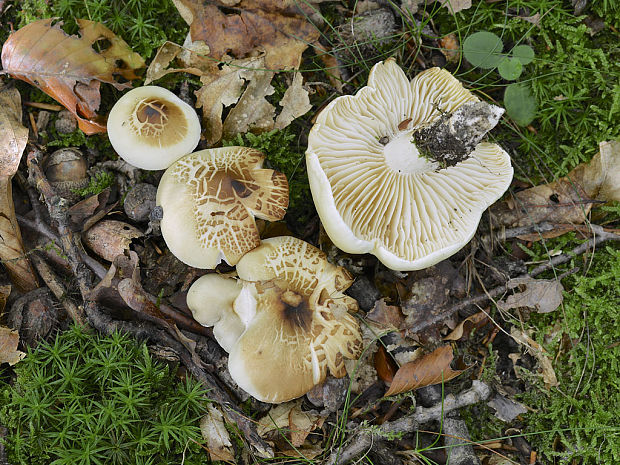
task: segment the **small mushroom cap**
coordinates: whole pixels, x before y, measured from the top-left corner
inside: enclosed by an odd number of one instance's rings
[[[175,256],[188,265],[199,268],[213,268],[223,259],[230,265],[235,265],[243,255],[260,244],[260,237],[255,222],[256,217],[272,221],[282,219],[288,206],[288,183],[284,174],[261,168],[264,158],[261,152],[247,147],[224,147],[195,152],[178,160],[166,170],[159,184],[156,201],[163,209],[163,218],[161,222],[161,230],[168,247]]]
[[[265,240],[260,246],[244,256],[237,265],[238,271],[244,282],[244,290],[248,290],[256,301],[256,315],[248,323],[246,329],[230,352],[229,361],[229,372],[238,385],[259,400],[273,403],[286,401],[300,396],[325,379],[328,369],[335,377],[345,376],[344,358],[357,359],[362,351],[362,341],[359,324],[346,310],[358,308],[356,302],[342,293],[351,283],[351,276],[344,270],[328,263],[324,254],[312,246],[294,237],[278,237]]]
[[[388,268],[405,271],[421,269],[433,265],[460,250],[474,234],[483,211],[503,194],[512,180],[513,171],[508,154],[497,144],[479,143],[469,157],[453,166],[442,169],[438,163],[423,156],[412,141],[414,131],[434,122],[444,113],[452,113],[465,103],[479,100],[447,71],[435,67],[420,73],[410,82],[392,58],[375,65],[371,71],[367,87],[362,88],[356,95],[337,98],[320,113],[310,134],[306,158],[312,195],[324,228],[335,245],[347,253],[374,253]]]
[[[157,86],[144,86],[133,89],[122,96],[113,107],[109,114],[107,126],[108,136],[112,145],[119,156],[132,165],[142,169],[153,170],[165,169],[179,158],[193,151],[199,142],[201,130],[198,117],[193,108],[168,90]]]
[[[245,325],[234,310],[235,301],[243,289],[241,283],[237,280],[216,274],[208,274],[201,277],[192,284],[187,295],[187,304],[193,315],[194,319],[204,326],[214,326],[213,333],[217,341],[223,349],[229,352],[245,329]]]

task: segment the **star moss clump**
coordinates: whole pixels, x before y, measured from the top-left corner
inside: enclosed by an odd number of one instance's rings
[[[208,456],[199,445],[203,442],[198,422],[206,408],[206,392],[201,385],[189,378],[179,382],[170,366],[153,360],[145,344],[135,345],[128,336],[118,333],[106,338],[75,327],[60,334],[51,343],[42,343],[15,366],[16,382],[9,386],[6,374],[0,373],[0,424],[8,428],[5,443],[10,464],[139,464],[150,465],[175,463],[208,464]]]

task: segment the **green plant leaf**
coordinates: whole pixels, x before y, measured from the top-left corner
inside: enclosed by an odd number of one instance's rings
[[[531,46],[525,45],[517,45],[512,49],[511,53],[514,58],[519,60],[522,65],[526,65],[530,63],[534,59],[535,53]]]
[[[532,122],[535,116],[537,108],[537,104],[529,86],[522,83],[516,83],[507,85],[504,96],[504,105],[508,114],[517,124],[525,126]]]
[[[523,67],[522,63],[519,59],[512,57],[505,57],[499,64],[497,68],[498,72],[504,79],[509,80],[515,80],[521,75]]]
[[[504,57],[501,53],[503,48],[503,43],[500,37],[493,33],[486,31],[481,31],[471,35],[463,42],[463,52],[467,60],[474,66],[484,69],[492,69],[498,66]]]

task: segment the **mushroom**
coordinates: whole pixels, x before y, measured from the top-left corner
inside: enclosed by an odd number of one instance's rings
[[[184,263],[197,268],[214,268],[223,258],[229,265],[235,265],[243,255],[259,245],[261,240],[255,223],[255,216],[270,221],[282,219],[288,206],[288,183],[284,174],[268,169],[261,168],[265,156],[255,149],[234,146],[197,151],[178,160],[168,168],[161,179],[156,196],[156,204],[162,207],[161,233],[171,252]]]
[[[467,90],[447,71],[435,68],[422,72],[410,82],[392,58],[372,67],[367,85],[354,96],[342,96],[330,103],[319,115],[310,133],[306,156],[310,186],[315,204],[325,230],[335,245],[347,253],[372,253],[390,269],[405,271],[421,269],[433,265],[460,250],[474,235],[483,211],[503,194],[511,182],[513,171],[508,154],[497,144],[482,142],[475,145],[473,151],[452,166],[447,166],[416,146],[416,136],[444,116],[455,113],[468,102],[478,102],[477,98]]]
[[[184,102],[169,90],[156,86],[144,86],[130,90],[118,100],[110,112],[107,125],[108,137],[114,149],[120,157],[132,165],[142,169],[153,170],[165,169],[179,158],[193,151],[199,142],[201,130],[198,116],[191,106]]]
[[[357,301],[342,293],[352,284],[352,278],[347,271],[328,262],[323,252],[299,239],[292,237],[277,237],[264,240],[261,245],[245,255],[236,266],[242,287],[231,305],[229,296],[221,297],[233,284],[224,285],[223,277],[217,282],[201,278],[191,286],[188,296],[188,305],[198,321],[214,325],[214,333],[221,346],[229,352],[228,368],[232,377],[242,389],[261,401],[275,403],[284,402],[301,396],[325,379],[328,369],[335,377],[343,377],[346,373],[344,359],[358,359],[362,350],[362,339],[359,326],[349,311],[357,311]],[[231,344],[240,322],[245,327],[235,342]],[[236,329],[225,335],[223,329],[232,325]],[[213,304],[211,299],[219,294],[220,304]]]

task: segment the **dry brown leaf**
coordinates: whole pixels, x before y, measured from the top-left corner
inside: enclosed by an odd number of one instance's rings
[[[404,322],[404,317],[399,308],[400,307],[387,305],[384,298],[376,301],[372,310],[366,314],[366,319],[380,330],[391,331],[397,331],[401,329]]]
[[[70,226],[73,231],[86,231],[109,213],[117,204],[117,201],[109,205],[107,204],[111,191],[109,187],[99,193],[86,198],[80,201],[69,208],[67,212]]]
[[[454,63],[459,61],[460,55],[460,46],[458,38],[455,33],[450,33],[437,40],[439,44],[441,53],[445,56],[446,60],[450,63]]]
[[[554,280],[535,279],[530,277],[523,277],[510,279],[507,284],[508,289],[523,288],[523,289],[497,302],[497,306],[502,310],[506,310],[523,307],[534,309],[539,313],[548,313],[557,309],[561,304],[563,300],[563,287],[560,281]]]
[[[7,270],[11,280],[20,291],[26,292],[38,288],[38,281],[28,259],[24,257],[25,252],[22,242],[21,233],[15,215],[11,181],[19,166],[20,160],[28,139],[28,129],[21,124],[22,114],[20,93],[14,88],[8,88],[0,83],[0,259]]]
[[[430,385],[446,382],[461,374],[463,370],[453,370],[450,366],[453,359],[452,347],[448,345],[437,348],[431,353],[424,356],[414,361],[401,366],[394,378],[385,396],[389,396]]]
[[[270,84],[275,72],[261,69],[249,69],[240,71],[239,76],[248,82],[247,86],[236,106],[231,109],[223,124],[223,136],[230,139],[239,134],[247,133],[250,129],[262,132],[270,130],[274,128],[275,107],[264,98],[272,94],[276,90]],[[263,68],[264,59],[261,57],[257,63],[258,68]]]
[[[511,337],[517,342],[527,347],[532,354],[539,362],[542,372],[543,380],[547,388],[555,387],[559,385],[557,378],[552,365],[551,358],[543,348],[526,333],[515,327],[511,328]]]
[[[387,351],[383,345],[379,344],[378,349],[374,356],[374,363],[377,374],[380,379],[387,383],[391,383],[393,380],[395,375],[398,370],[398,366],[392,357]]]
[[[132,240],[143,235],[141,231],[127,223],[115,220],[104,220],[99,222],[86,231],[82,236],[84,244],[99,256],[108,261],[111,262],[119,255],[123,254],[125,250],[128,250]]]
[[[219,61],[226,53],[238,59],[246,58],[257,52],[265,52],[265,67],[272,70],[297,69],[301,60],[301,55],[308,45],[318,40],[320,32],[306,17],[313,15],[313,8],[309,3],[296,0],[242,0],[234,3],[232,8],[229,2],[222,0],[205,3],[201,0],[173,0],[182,17],[190,26],[191,41],[203,41],[209,46],[212,58]],[[226,14],[219,7],[228,7],[227,11],[235,10],[233,14]]]
[[[11,285],[0,285],[0,317],[3,315],[8,297],[10,296],[11,290]]]
[[[283,108],[277,117],[275,123],[275,129],[282,129],[288,126],[292,121],[308,112],[313,107],[310,103],[308,91],[303,88],[303,79],[301,73],[296,72],[290,86],[285,92],[279,104]]]
[[[500,225],[508,227],[526,226],[543,222],[558,223],[574,223],[579,224],[584,222],[593,204],[597,202],[620,201],[620,142],[616,141],[600,142],[600,152],[588,163],[579,165],[566,176],[548,184],[533,187],[516,193],[513,198],[492,208],[493,213]]]
[[[457,13],[464,10],[471,8],[472,4],[472,0],[440,0],[442,6],[446,7],[452,13]]]
[[[165,42],[158,50],[156,55],[149,65],[146,72],[144,85],[147,85],[157,80],[170,73],[185,72],[199,76],[201,76],[206,70],[214,68],[212,60],[206,63],[201,63],[197,52],[208,55],[208,47],[204,43],[198,42],[191,44],[189,50],[186,45],[184,47],[172,42]],[[188,52],[190,62],[185,64],[188,66],[181,68],[170,68],[171,63],[185,52]],[[206,48],[198,49],[201,44]]]
[[[213,404],[207,403],[207,414],[201,419],[200,426],[202,435],[206,442],[206,446],[208,450],[211,460],[215,461],[234,462],[235,458],[233,449],[229,434],[225,426],[222,413]]]
[[[237,103],[243,91],[245,81],[244,77],[251,76],[251,71],[259,67],[263,62],[259,59],[251,59],[233,62],[229,65],[222,66],[221,70],[203,75],[201,79],[203,87],[196,92],[197,101],[196,106],[203,109],[203,125],[208,145],[213,145],[221,139],[223,126],[221,118],[224,107]]]
[[[19,336],[18,332],[6,327],[0,327],[0,364],[7,363],[10,365],[14,365],[24,358],[26,354],[23,352],[16,350],[19,342]]]
[[[479,328],[486,324],[490,320],[485,312],[480,311],[468,317],[464,320],[452,331],[444,338],[444,340],[451,341],[455,341],[460,340],[464,336],[468,336],[474,328]]]
[[[284,435],[290,442],[293,447],[301,447],[304,443],[309,433],[316,429],[321,428],[325,419],[324,417],[312,412],[301,410],[302,400],[297,400],[290,402],[280,404],[272,408],[268,414],[259,421],[257,428],[257,432],[261,437],[273,440],[282,439]]]
[[[134,71],[145,65],[144,60],[130,49],[128,45],[102,24],[92,21],[77,19],[80,29],[80,37],[67,35],[60,27],[61,23],[53,24],[54,18],[49,18],[30,23],[9,36],[2,49],[2,64],[5,71],[15,78],[23,80],[37,87],[65,106],[77,118],[80,129],[87,134],[106,132],[105,124],[95,119],[100,102],[99,86],[101,82],[110,84],[119,89],[131,87],[130,83],[120,83],[115,76],[121,76],[128,80],[138,78]],[[107,40],[111,46],[100,52],[95,51],[92,45],[101,40]]]

